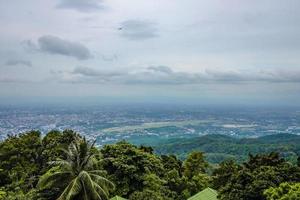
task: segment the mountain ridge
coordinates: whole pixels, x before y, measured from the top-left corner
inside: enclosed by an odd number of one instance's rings
[[[296,157],[300,152],[300,135],[290,134],[277,134],[264,136],[256,138],[236,138],[229,136],[218,134],[210,134],[197,137],[189,138],[180,138],[164,141],[154,147],[155,151],[159,154],[173,154],[177,155],[182,159],[186,157],[189,152],[199,150],[205,152],[207,157],[208,161],[214,163],[218,163],[226,159],[235,158],[240,162],[245,161],[248,155],[251,154],[266,153],[270,152],[275,151],[281,152],[281,154],[292,162],[295,162]]]

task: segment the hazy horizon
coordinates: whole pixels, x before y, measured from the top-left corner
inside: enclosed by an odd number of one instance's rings
[[[171,98],[173,97],[163,98],[158,96],[149,98],[143,97],[134,97],[136,98],[128,97],[124,98],[116,97],[24,97],[0,97],[0,107],[26,107],[31,108],[46,107],[77,108],[92,107],[115,106],[123,107],[130,106],[140,106],[144,107],[153,106],[155,107],[168,106],[175,108],[186,107],[184,106],[191,107],[196,106],[200,108],[249,108],[292,109],[300,109],[300,104],[296,101],[292,102],[288,102],[272,101],[254,101],[242,99],[232,101],[232,99],[216,99],[202,98],[201,100],[184,98]]]

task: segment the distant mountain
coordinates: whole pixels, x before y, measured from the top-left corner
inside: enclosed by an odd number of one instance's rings
[[[252,154],[265,153],[273,151],[279,152],[285,157],[292,162],[296,162],[297,154],[300,154],[300,136],[292,134],[278,134],[265,136],[257,138],[245,138],[239,139],[228,136],[215,134],[211,134],[192,138],[179,138],[167,140],[162,142],[154,147],[155,151],[160,154],[173,154],[177,155],[182,159],[186,157],[189,152],[194,151],[202,151],[206,153],[207,160],[212,163],[218,163],[226,159],[235,159],[240,162],[245,161],[247,158],[248,154]]]
[[[300,135],[290,134],[277,134],[273,135],[270,135],[259,137],[258,140],[267,143],[274,143],[278,142],[283,143],[294,143],[300,145]]]

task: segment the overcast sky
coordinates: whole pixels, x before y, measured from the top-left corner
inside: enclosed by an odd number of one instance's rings
[[[300,89],[300,0],[153,0],[9,0],[0,0],[0,98],[67,97],[88,97],[92,96],[134,99],[139,98],[148,100],[155,99],[174,99],[193,102],[234,102],[238,103],[249,102],[299,105]]]

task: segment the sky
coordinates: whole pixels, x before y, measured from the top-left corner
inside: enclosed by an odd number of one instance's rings
[[[172,0],[45,0],[0,0],[0,100],[9,99],[60,98],[64,99],[69,98],[102,97],[120,100],[164,101],[169,102],[174,101],[203,103],[207,102],[226,103],[276,104],[299,105],[300,91],[300,1],[296,0]]]

